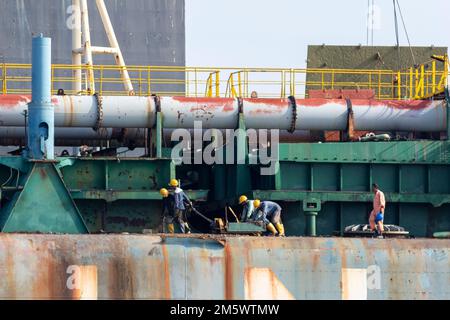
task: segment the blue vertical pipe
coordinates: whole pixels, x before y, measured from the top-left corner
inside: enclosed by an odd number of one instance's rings
[[[32,159],[54,159],[54,109],[51,102],[51,38],[46,38],[42,34],[32,39],[32,100],[28,105],[28,157]]]

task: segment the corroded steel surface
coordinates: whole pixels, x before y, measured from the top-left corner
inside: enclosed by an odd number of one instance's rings
[[[295,299],[450,299],[450,240],[419,239],[415,240],[397,239],[390,240],[343,238],[274,238],[200,235],[167,237],[162,235],[66,235],[0,234],[0,298],[18,298],[71,299],[75,298],[108,299],[114,298],[137,299],[268,299],[276,298]]]

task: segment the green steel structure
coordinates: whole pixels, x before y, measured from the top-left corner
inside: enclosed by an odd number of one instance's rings
[[[450,164],[450,141],[430,141],[352,142],[279,144],[279,170],[275,176],[263,176],[259,174],[260,165],[177,165],[169,158],[171,148],[162,148],[160,139],[155,139],[154,158],[117,158],[113,157],[91,158],[58,158],[49,166],[12,156],[0,158],[1,197],[2,201],[0,225],[2,231],[81,233],[90,232],[141,232],[145,229],[151,229],[154,233],[160,231],[161,200],[158,189],[166,186],[170,178],[178,178],[192,199],[198,203],[210,217],[223,217],[224,204],[236,205],[238,196],[244,193],[250,197],[279,202],[283,208],[283,218],[288,235],[325,235],[342,234],[344,227],[350,224],[366,223],[373,198],[370,188],[372,183],[378,183],[387,196],[386,222],[403,226],[416,236],[431,236],[435,232],[450,230]],[[162,130],[160,119],[154,131]]]

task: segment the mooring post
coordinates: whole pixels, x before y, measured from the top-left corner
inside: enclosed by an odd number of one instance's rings
[[[318,199],[310,198],[312,199],[307,199],[303,201],[303,212],[305,216],[305,232],[306,236],[315,236],[317,235],[316,230],[316,218],[318,214],[321,210],[321,201]]]

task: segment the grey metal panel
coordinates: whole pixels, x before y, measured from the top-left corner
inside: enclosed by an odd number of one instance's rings
[[[185,66],[185,11],[184,0],[104,0],[127,65],[160,65]],[[31,63],[31,35],[41,33],[52,38],[52,64],[71,64],[71,29],[69,29],[71,0],[0,0],[0,63]],[[100,46],[108,46],[107,37],[94,1],[88,1],[92,45]],[[152,91],[171,91],[184,92],[184,85],[152,85]],[[112,55],[94,55],[94,64],[115,64]],[[152,79],[161,78],[184,79],[184,73],[179,72],[168,75],[163,73],[152,74]],[[120,86],[111,86],[103,90],[121,90]],[[70,84],[60,84],[64,89],[70,89]]]
[[[184,0],[105,0],[108,11],[127,65],[178,65],[183,66],[185,62],[185,33]],[[0,62],[31,63],[31,35],[41,32],[52,38],[52,53],[53,63],[71,63],[71,32],[66,23],[70,16],[67,12],[68,8],[71,4],[72,0],[0,0]],[[94,1],[88,1],[91,29],[92,44],[99,46],[106,46],[108,42],[98,13]],[[98,64],[106,63],[111,64],[115,63],[112,56],[96,56],[94,62]]]

